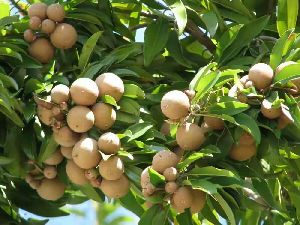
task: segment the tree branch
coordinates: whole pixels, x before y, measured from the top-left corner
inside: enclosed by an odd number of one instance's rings
[[[13,0],[9,0],[9,1],[13,7],[14,7],[18,10],[20,14],[24,16],[25,15],[27,15],[27,11],[21,8],[18,3],[20,1],[17,1],[17,2]]]

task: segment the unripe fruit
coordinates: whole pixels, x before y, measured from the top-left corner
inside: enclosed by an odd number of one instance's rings
[[[39,106],[37,108],[37,114],[40,121],[46,125],[50,126],[52,123],[53,119],[53,115],[52,110],[50,110],[46,108]]]
[[[54,32],[56,26],[55,22],[49,19],[46,19],[42,21],[41,26],[41,31],[47,34],[50,34]]]
[[[102,158],[100,153],[99,153],[96,140],[87,137],[82,139],[78,142],[75,145],[73,149],[72,156],[72,157],[74,161],[80,168],[85,169],[89,169],[97,166]]]
[[[98,169],[93,168],[91,169],[85,170],[85,177],[89,180],[94,180],[98,178],[99,174],[100,173],[96,170]]]
[[[163,150],[155,154],[152,161],[152,168],[156,171],[162,174],[167,168],[171,167],[175,167],[179,161],[179,159],[176,154],[172,152],[167,150]]]
[[[55,151],[55,152],[44,161],[44,163],[48,165],[52,165],[54,166],[59,164],[63,161],[63,157],[60,151],[58,150]]]
[[[239,161],[244,161],[249,159],[253,157],[256,153],[256,146],[254,145],[234,145],[229,154],[229,157],[232,159]]]
[[[222,119],[218,118],[205,116],[204,118],[204,122],[209,126],[207,127],[211,127],[214,130],[223,130],[224,128],[225,123],[224,122]]]
[[[124,175],[123,174],[119,180],[117,180],[111,181],[103,179],[101,185],[101,189],[104,194],[110,198],[120,198],[124,196],[128,193],[130,188],[130,184],[128,178]]]
[[[77,40],[77,33],[75,29],[72,25],[64,23],[61,23],[57,25],[54,31],[50,36],[51,41],[53,45],[57,48],[64,49],[68,49],[73,47]]]
[[[251,80],[256,88],[260,90],[260,89],[264,89],[269,86],[271,85],[273,78],[274,74],[272,68],[268,65],[263,63],[259,63],[252,66],[249,71],[249,80]]]
[[[56,177],[57,175],[57,170],[55,166],[47,166],[45,167],[43,172],[45,177],[49,179],[52,179]]]
[[[61,146],[60,149],[62,155],[67,159],[72,159],[72,153],[73,147],[65,147]]]
[[[98,146],[101,152],[102,152],[105,154],[116,154],[119,150],[121,146],[121,144],[120,140],[117,135],[111,132],[108,132],[101,135],[98,140]]]
[[[163,173],[163,175],[167,181],[175,181],[177,177],[178,173],[176,168],[172,167],[168,167],[170,168],[165,169]]]
[[[192,192],[190,188],[183,186],[184,187],[180,187],[173,195],[172,200],[173,200],[175,205],[180,206],[180,208],[187,209],[185,208],[190,208],[192,204],[193,198]]]
[[[254,145],[255,143],[255,141],[252,135],[247,132],[244,131],[240,137],[239,141],[239,145]]]
[[[33,42],[36,38],[36,36],[34,32],[30,29],[26,29],[28,30],[25,30],[24,35],[24,40],[29,43]]]
[[[169,92],[164,95],[161,101],[161,109],[163,114],[170,119],[175,120],[181,119],[182,118],[188,115],[189,111],[190,105],[189,99],[187,95],[181,91],[175,90]]]
[[[265,117],[269,119],[275,119],[277,118],[282,114],[281,107],[277,108],[273,108],[272,105],[273,104],[266,99],[264,99],[261,106],[261,112],[264,116]]]
[[[62,5],[55,3],[57,4],[52,4],[48,6],[46,13],[47,13],[47,17],[52,20],[56,22],[61,22],[63,21],[65,17],[65,13],[64,9]]]
[[[76,132],[81,133],[87,132],[88,131],[93,127],[95,119],[94,116],[93,112],[87,107],[83,106],[75,106],[68,112],[67,117],[67,123],[70,128],[71,129]]]
[[[40,18],[35,16],[33,17],[31,17],[29,21],[29,28],[33,30],[37,30],[40,29],[41,25],[41,21],[42,22]]]
[[[40,186],[37,188],[37,192],[40,197],[46,200],[55,201],[62,197],[64,195],[65,187],[65,186],[59,179],[55,178],[56,179],[43,179]]]
[[[99,93],[98,87],[94,81],[88,78],[79,78],[73,82],[70,88],[70,93],[73,101],[78,105],[82,105],[87,106],[95,104],[96,101],[98,97]]]
[[[53,59],[55,51],[54,48],[48,40],[44,38],[38,38],[33,42],[31,43],[28,49],[29,54],[34,58],[38,60],[39,62],[44,63],[48,63]]]
[[[124,165],[122,161],[119,157],[115,156],[112,156],[108,158],[108,159],[100,161],[99,166],[99,172],[102,177],[107,180],[116,180],[120,179],[120,178],[124,172]]]
[[[163,122],[163,123],[161,127],[160,132],[165,135],[170,135],[170,124],[166,122]]]
[[[95,119],[95,123],[94,125],[101,130],[106,130],[112,127],[116,120],[116,112],[113,108],[113,107],[107,104],[103,103],[98,103],[93,106],[92,110],[94,114]]]
[[[178,144],[182,149],[187,150],[196,150],[202,145],[205,140],[204,132],[198,125],[191,123],[186,123],[178,127],[176,135],[176,140]]]
[[[206,193],[202,192],[204,191],[198,190],[194,189],[196,190],[192,190],[193,199],[192,204],[190,208],[192,214],[194,214],[200,212],[203,208],[206,203]]]
[[[165,189],[166,193],[172,194],[177,191],[178,187],[177,183],[173,182],[175,181],[169,181],[171,182],[167,182],[165,186]]]
[[[122,79],[120,78],[116,75],[112,73],[103,73],[97,77],[96,81],[95,81],[99,89],[99,96],[109,95],[113,97],[116,101],[119,101],[121,98],[124,92],[124,85]]]
[[[71,182],[78,185],[83,185],[87,183],[88,183],[88,181],[85,175],[85,171],[76,165],[73,161],[74,160],[68,160],[66,166],[66,173]]]
[[[57,104],[59,104],[63,102],[67,102],[69,99],[70,92],[69,87],[63,84],[57,84],[51,91],[51,101]]]
[[[47,5],[43,3],[35,3],[29,7],[28,12],[28,16],[31,18],[35,16],[39,17],[42,20],[46,18]]]
[[[73,132],[68,126],[64,126],[57,131],[53,133],[54,137],[54,140],[60,145],[64,147],[70,147],[74,146],[77,141],[79,140],[80,136],[80,134]]]

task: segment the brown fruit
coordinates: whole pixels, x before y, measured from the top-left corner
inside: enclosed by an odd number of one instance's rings
[[[85,177],[89,180],[96,180],[99,176],[99,171],[97,169],[93,168],[91,169],[85,170]]]
[[[176,135],[176,140],[178,144],[182,149],[187,150],[196,150],[202,145],[205,140],[204,132],[198,125],[191,123],[186,123],[178,127]]]
[[[35,3],[31,5],[28,10],[28,16],[31,18],[35,16],[39,17],[42,20],[46,18],[47,5],[43,3]]]
[[[150,197],[156,190],[156,188],[150,183],[149,183],[142,188],[142,193],[144,197]]]
[[[77,142],[73,148],[72,157],[74,161],[80,168],[85,169],[89,169],[97,166],[102,158],[97,146],[97,141],[91,138],[82,138],[79,142]]]
[[[240,137],[239,141],[239,145],[254,145],[255,143],[255,141],[252,135],[247,132],[244,131]]]
[[[67,159],[72,159],[72,153],[73,147],[65,147],[61,146],[60,149],[62,155]]]
[[[150,167],[149,165],[148,167],[143,170],[141,174],[141,186],[142,188],[146,188],[149,184],[153,186],[153,188],[155,188],[152,184],[150,180],[150,178],[148,170]]]
[[[101,185],[101,189],[104,194],[110,198],[120,198],[124,196],[128,193],[130,188],[130,184],[128,178],[124,175],[122,175],[120,179],[112,181],[107,180],[103,179]]]
[[[184,92],[188,97],[191,102],[192,100],[195,96],[196,94],[194,90],[185,90]]]
[[[93,127],[95,119],[94,116],[93,112],[87,107],[83,106],[75,106],[68,112],[67,117],[67,123],[70,128],[71,129],[76,132],[79,133],[83,133],[88,131]]]
[[[36,38],[36,36],[34,32],[30,29],[26,29],[28,30],[25,30],[24,35],[24,40],[29,43],[33,42]]]
[[[124,171],[124,165],[122,161],[119,157],[115,156],[112,156],[105,160],[104,159],[100,161],[99,166],[99,172],[102,177],[107,180],[118,180],[123,175]]]
[[[41,31],[47,34],[50,34],[54,32],[56,26],[55,22],[50,19],[46,19],[42,21],[41,26]]]
[[[56,22],[62,22],[64,20],[65,16],[65,12],[63,6],[57,3],[56,4],[52,4],[48,6],[46,13],[47,13],[47,17],[52,20]]]
[[[100,188],[101,187],[102,179],[101,177],[96,178],[98,179],[90,180],[90,184],[95,188]]]
[[[101,152],[102,152],[105,154],[116,154],[119,150],[121,147],[121,143],[119,137],[115,134],[111,132],[108,132],[101,135],[98,140],[98,146]]]
[[[53,119],[53,115],[52,110],[50,110],[46,108],[39,106],[37,108],[37,114],[40,121],[46,125],[50,126],[52,123]]]
[[[232,159],[239,161],[245,161],[253,157],[256,153],[256,146],[254,145],[234,145],[231,150],[229,154],[229,157]]]
[[[166,193],[173,194],[176,190],[177,192],[178,187],[177,183],[173,182],[175,181],[171,181],[166,183],[165,188]]]
[[[251,81],[247,81],[244,86],[246,87],[244,88],[249,88],[254,86],[253,82]]]
[[[79,78],[73,82],[70,88],[70,93],[73,101],[78,105],[88,106],[91,105],[95,104],[99,94],[99,91],[97,86],[95,82],[92,80],[88,78]]]
[[[175,147],[173,150],[173,151],[177,156],[179,160],[180,162],[183,157],[185,151],[181,148],[179,147]]]
[[[240,78],[240,80],[241,84],[244,85],[245,85],[248,80],[249,82],[249,77],[250,76],[246,75]]]
[[[183,186],[184,187],[180,187],[173,195],[172,199],[175,205],[180,206],[180,208],[187,209],[185,208],[190,208],[192,204],[193,198],[192,190],[190,188]]]
[[[170,135],[170,124],[166,122],[163,122],[163,123],[160,129],[160,132],[165,135]]]
[[[175,90],[169,92],[164,95],[161,101],[161,109],[163,114],[170,119],[175,120],[181,119],[182,118],[188,115],[189,111],[190,105],[189,99],[187,95],[181,91]]]
[[[59,150],[57,150],[43,162],[45,163],[45,164],[54,166],[59,164],[63,161],[63,157],[64,158]]]
[[[116,75],[112,73],[103,73],[97,77],[96,81],[95,81],[98,87],[99,91],[99,96],[109,95],[113,97],[116,101],[119,101],[121,98],[124,92],[124,85],[122,79],[120,78]]]
[[[40,29],[41,25],[42,22],[40,18],[36,16],[32,17],[31,17],[29,21],[29,28],[33,30],[37,30]]]
[[[271,85],[273,78],[274,74],[272,68],[268,65],[263,63],[259,63],[252,66],[249,71],[249,80],[251,80],[256,88],[259,89],[264,89],[269,86]]]
[[[264,116],[265,117],[269,119],[274,119],[278,118],[282,114],[281,109],[281,107],[277,108],[273,108],[272,105],[273,104],[266,99],[264,99],[261,106],[261,112]]]
[[[176,154],[172,152],[167,150],[163,150],[155,154],[152,161],[152,168],[156,171],[162,174],[167,168],[171,167],[175,167],[179,161],[179,159]]]
[[[54,140],[60,145],[64,147],[70,147],[74,146],[77,141],[79,140],[80,136],[80,134],[73,132],[68,126],[64,126],[57,131],[53,133],[54,137]]]
[[[27,174],[25,178],[26,183],[28,183],[28,184],[33,180],[34,180],[33,176],[29,174]]]
[[[72,25],[64,23],[61,23],[57,25],[54,31],[50,36],[51,41],[53,45],[57,48],[62,49],[68,49],[73,47],[77,40],[77,33],[75,29]]]
[[[212,128],[214,130],[223,130],[224,128],[225,123],[224,122],[222,119],[218,118],[205,116],[204,119],[204,121],[208,127]]]
[[[92,110],[94,114],[95,118],[95,123],[94,125],[101,130],[106,130],[112,127],[116,120],[116,112],[113,108],[113,107],[107,104],[103,103],[98,103],[93,106]]]
[[[86,170],[82,169],[75,164],[73,160],[68,160],[66,166],[66,173],[71,182],[78,185],[83,185],[87,183],[88,183],[88,181],[85,175],[85,171]]]
[[[28,49],[29,54],[34,58],[38,60],[39,62],[44,63],[48,63],[53,59],[55,51],[54,48],[48,40],[44,38],[38,38],[33,42],[31,43]]]
[[[176,168],[174,167],[170,167],[166,169],[165,169],[163,173],[163,175],[167,181],[175,181],[177,177],[178,173]]]
[[[28,183],[31,188],[35,190],[39,188],[41,184],[41,181],[39,180],[33,180]]]
[[[59,104],[63,102],[67,102],[69,99],[70,94],[70,90],[69,87],[63,84],[59,84],[52,88],[51,93],[51,101],[57,104]]]
[[[193,199],[192,204],[190,208],[192,214],[200,212],[203,208],[206,203],[206,193],[202,192],[204,191],[194,189],[193,191],[192,189]]]
[[[57,175],[57,170],[55,166],[46,166],[43,171],[44,175],[47,179],[52,179],[56,177]]]
[[[46,200],[55,201],[62,197],[64,194],[65,188],[65,184],[62,183],[59,179],[55,178],[56,179],[43,179],[40,186],[37,188],[37,192],[40,197]]]
[[[200,125],[202,126],[200,127],[203,131],[205,133],[209,132],[213,130],[213,128],[208,125],[208,124],[204,122]]]
[[[290,118],[283,114],[278,118],[278,127],[279,129],[283,129],[290,124],[292,124],[294,121]]]

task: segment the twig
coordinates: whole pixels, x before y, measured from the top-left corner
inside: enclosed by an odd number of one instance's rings
[[[129,30],[133,31],[136,30],[140,29],[141,28],[147,27],[149,25],[146,23],[142,23],[144,24],[140,24],[130,27],[129,26]]]
[[[14,0],[9,0],[9,1],[11,4],[12,5],[18,10],[20,14],[24,16],[25,15],[27,15],[27,11],[21,8],[18,3],[19,3],[19,1],[15,2]]]

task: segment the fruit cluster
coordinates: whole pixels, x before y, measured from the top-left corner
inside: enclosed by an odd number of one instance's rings
[[[30,43],[28,50],[29,54],[40,62],[43,63],[49,63],[53,59],[55,52],[55,48],[64,49],[68,49],[73,47],[77,40],[77,33],[75,29],[72,25],[66,23],[62,23],[65,17],[65,12],[63,6],[59,4],[52,4],[48,6],[44,3],[35,3],[28,8],[29,23],[29,28],[24,33],[24,40]]]
[[[29,184],[36,189],[39,195],[43,198],[50,200],[55,200],[59,198],[63,195],[63,189],[61,189],[60,195],[53,195],[44,191],[40,191],[48,188],[50,181],[52,186],[57,185],[60,181],[56,178],[56,166],[63,161],[63,157],[67,158],[66,173],[72,183],[79,185],[83,185],[89,183],[94,187],[100,188],[105,195],[111,198],[120,198],[128,193],[130,186],[128,178],[124,175],[124,166],[122,160],[116,155],[122,146],[119,137],[115,134],[108,131],[113,125],[116,119],[116,111],[112,106],[103,102],[97,102],[98,98],[104,96],[109,95],[117,101],[120,100],[124,92],[124,85],[122,80],[116,75],[112,73],[105,73],[98,76],[95,81],[88,78],[80,78],[74,81],[70,87],[62,84],[56,85],[51,91],[51,96],[48,97],[48,102],[36,97],[38,116],[41,122],[49,126],[52,126],[54,139],[59,145],[55,153],[43,162],[46,165],[43,171],[44,175],[40,183],[33,181],[35,179],[28,179]],[[97,141],[89,136],[88,132],[94,127],[103,132]],[[52,183],[55,178],[55,184]]]

